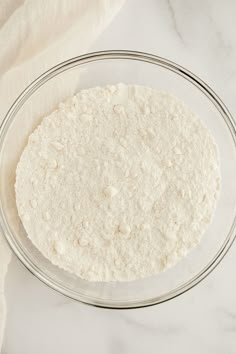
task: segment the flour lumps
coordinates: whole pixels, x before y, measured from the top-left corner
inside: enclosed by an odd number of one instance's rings
[[[213,138],[197,116],[183,103],[169,94],[145,87],[132,85],[118,84],[109,86],[92,88],[80,91],[77,95],[60,104],[57,110],[47,116],[30,136],[17,167],[15,189],[18,212],[29,238],[38,249],[54,264],[85,279],[92,281],[128,281],[154,275],[174,265],[199,243],[212,218],[220,188],[220,172],[218,150]]]

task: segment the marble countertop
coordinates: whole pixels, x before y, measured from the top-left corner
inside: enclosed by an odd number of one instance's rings
[[[195,288],[175,299],[163,304],[145,309],[120,311],[99,309],[76,303],[49,289],[25,269],[14,256],[11,262],[7,279],[8,318],[2,354],[63,354],[68,353],[105,354],[128,353],[126,354],[156,353],[167,354],[171,353],[188,354],[236,354],[236,294],[235,273],[236,245],[235,243],[225,258],[213,273]],[[128,49],[144,51],[156,54],[177,62],[194,72],[210,85],[220,96],[236,117],[236,29],[235,25],[236,1],[232,0],[220,1],[209,0],[205,1],[171,0],[128,0],[117,17],[94,45],[92,50],[116,49]]]

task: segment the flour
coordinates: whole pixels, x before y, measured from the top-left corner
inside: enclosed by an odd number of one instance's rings
[[[130,85],[118,84],[113,86],[99,87],[81,91],[75,96],[60,104],[57,110],[47,116],[31,135],[17,167],[15,188],[18,211],[28,236],[39,250],[54,264],[87,280],[95,281],[132,280],[156,274],[175,264],[199,243],[212,218],[220,187],[220,173],[217,147],[212,137],[196,115],[180,101],[166,93],[158,92],[150,88]]]

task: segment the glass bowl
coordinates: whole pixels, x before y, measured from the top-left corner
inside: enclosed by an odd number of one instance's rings
[[[1,126],[0,137],[0,219],[1,229],[12,249],[25,266],[37,277],[47,285],[70,298],[92,305],[110,308],[135,308],[158,304],[173,298],[192,288],[210,273],[225,255],[235,238],[236,174],[236,133],[234,121],[226,107],[214,92],[201,80],[187,70],[172,62],[156,56],[139,52],[123,51],[107,51],[83,55],[69,60],[58,65],[46,72],[33,82],[17,99],[8,112]],[[120,82],[144,85],[172,93],[187,104],[193,111],[197,113],[211,132],[218,144],[221,162],[222,184],[221,192],[214,218],[200,245],[192,251],[174,267],[156,276],[136,281],[120,283],[116,282],[88,282],[62,270],[52,264],[35,248],[27,237],[16,210],[14,187],[16,165],[29,135],[45,115],[53,110],[59,102],[76,93],[81,89],[108,84],[113,84]]]

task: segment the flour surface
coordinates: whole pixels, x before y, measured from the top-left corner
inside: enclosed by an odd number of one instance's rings
[[[21,157],[17,167],[15,188],[18,211],[28,236],[39,250],[54,264],[85,279],[93,281],[126,281],[154,275],[174,265],[199,243],[212,218],[220,187],[220,173],[218,151],[213,138],[195,114],[179,100],[171,95],[140,86],[118,84],[113,86],[97,87],[81,91],[75,96],[60,104],[57,110],[47,116],[31,135]]]

